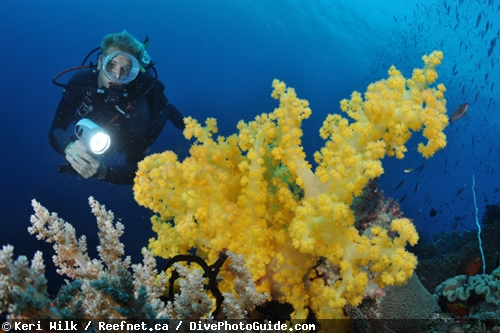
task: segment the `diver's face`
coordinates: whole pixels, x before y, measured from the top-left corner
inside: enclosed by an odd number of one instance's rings
[[[98,77],[98,84],[100,88],[104,87],[108,89],[110,85],[116,85],[117,83],[113,81],[113,78],[119,79],[123,75],[129,75],[131,68],[132,64],[129,58],[124,56],[120,55],[115,56],[112,60],[108,61],[107,64],[103,64],[103,59],[105,59],[107,55],[119,50],[115,48],[110,48],[103,56],[99,58],[98,63],[99,74]],[[101,67],[105,65],[106,67],[106,71]]]

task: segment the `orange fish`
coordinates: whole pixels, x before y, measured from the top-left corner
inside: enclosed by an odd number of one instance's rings
[[[457,120],[458,120],[464,116],[467,113],[469,105],[468,103],[464,103],[464,104],[459,105],[455,111],[449,119],[450,124],[452,124]]]
[[[482,260],[478,257],[469,257],[467,258],[466,258],[461,261],[457,270],[457,275],[461,275],[465,274],[467,276],[473,276],[479,273],[482,266]]]
[[[449,303],[447,306],[447,312],[454,315],[461,316],[466,316],[469,314],[469,310],[463,303],[457,302],[452,302],[454,303]]]

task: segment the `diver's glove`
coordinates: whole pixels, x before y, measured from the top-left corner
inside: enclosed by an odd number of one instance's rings
[[[86,178],[96,177],[100,179],[106,178],[105,177],[107,169],[105,165],[101,163],[89,153],[85,146],[80,140],[76,140],[68,145],[64,150],[65,154],[65,158],[74,170],[83,177]]]

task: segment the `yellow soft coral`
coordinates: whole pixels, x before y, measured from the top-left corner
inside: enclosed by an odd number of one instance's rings
[[[321,137],[326,140],[325,146],[313,155],[318,166],[314,172],[307,160],[301,144],[301,122],[311,114],[308,102],[297,97],[294,89],[277,80],[273,81],[273,95],[281,104],[272,113],[259,115],[251,122],[238,124],[239,133],[226,137],[213,137],[218,128],[214,119],[209,119],[204,126],[187,117],[185,136],[197,138],[190,150],[191,156],[180,162],[172,151],[153,155],[140,162],[134,187],[135,199],[160,215],[153,218],[153,227],[158,236],[149,243],[154,254],[168,257],[194,250],[210,262],[215,261],[220,250],[226,248],[244,257],[260,292],[269,292],[272,298],[293,305],[295,318],[305,318],[310,308],[318,318],[344,318],[342,309],[345,304],[357,305],[361,302],[370,279],[382,287],[394,284],[403,284],[411,276],[416,265],[416,257],[404,250],[406,243],[415,244],[419,237],[408,219],[393,220],[389,231],[378,226],[361,236],[354,227],[354,214],[350,206],[368,182],[384,173],[381,160],[386,155],[402,158],[407,150],[405,145],[412,132],[422,130],[428,141],[417,148],[427,158],[446,145],[443,129],[447,123],[443,84],[434,89],[428,86],[438,77],[435,68],[442,59],[442,52],[435,52],[424,58],[425,68],[414,70],[412,79],[406,80],[394,66],[389,69],[389,78],[370,84],[364,96],[354,91],[351,99],[341,101],[340,107],[352,120],[336,115],[328,115],[320,131]],[[336,278],[326,283],[312,272],[321,258],[334,266]],[[234,279],[223,270],[222,291],[230,291]]]

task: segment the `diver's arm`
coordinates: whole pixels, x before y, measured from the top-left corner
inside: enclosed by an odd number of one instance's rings
[[[65,155],[65,149],[72,141],[70,137],[67,133],[67,130],[72,121],[75,111],[78,106],[73,102],[70,101],[63,97],[60,102],[56,111],[49,134],[49,140],[52,147],[60,154]]]
[[[69,144],[67,149],[65,151],[65,158],[71,167],[84,178],[93,178],[115,184],[132,184],[134,179],[137,168],[137,163],[127,163],[120,165],[110,165],[101,160],[97,159],[87,152],[87,148],[78,140],[73,143]]]
[[[95,176],[95,178],[111,183],[116,184],[133,184],[133,183],[137,169],[138,162],[145,158],[147,146],[145,144],[135,145],[135,146],[127,151],[126,156],[126,163],[121,165],[116,165],[101,164],[101,165]]]
[[[185,125],[184,123],[183,116],[173,104],[167,103],[164,109],[166,112],[168,116],[168,118],[177,129],[183,130],[185,129]]]
[[[134,179],[136,170],[137,170],[136,166],[128,165],[124,165],[112,166],[105,164],[101,164],[95,176],[95,178],[114,184],[133,184]]]
[[[60,154],[65,155],[65,151],[69,144],[73,141],[70,136],[66,133],[68,128],[73,120],[77,110],[82,104],[82,99],[85,91],[77,87],[88,87],[92,88],[97,82],[97,72],[92,69],[88,69],[75,72],[68,81],[68,87],[62,91],[62,97],[56,110],[56,111],[49,134],[49,141],[53,148]]]
[[[65,150],[72,141],[65,131],[61,128],[52,128],[49,134],[49,139],[52,146],[56,151],[62,155],[65,155]]]

